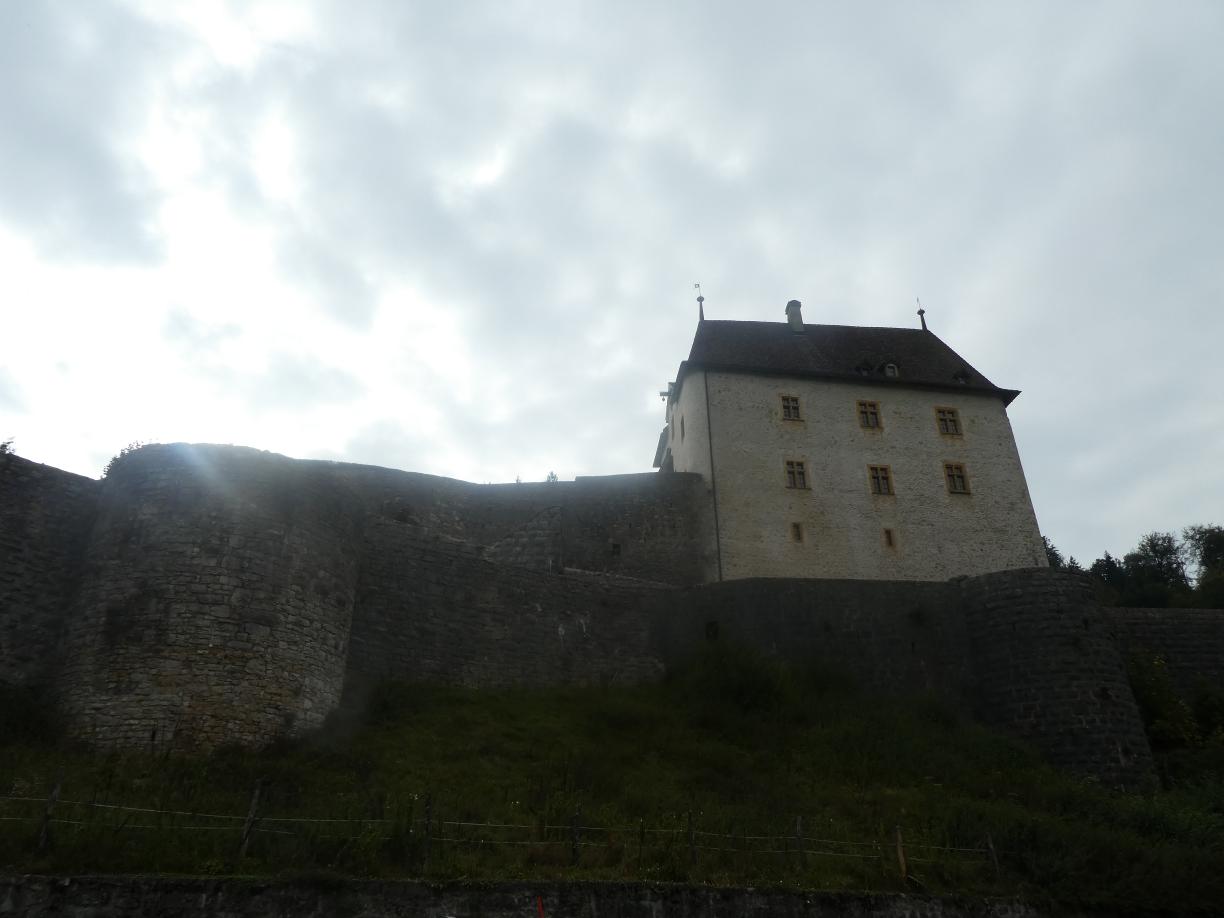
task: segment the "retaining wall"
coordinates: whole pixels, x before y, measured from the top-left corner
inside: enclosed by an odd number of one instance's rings
[[[0,877],[0,913],[41,918],[252,918],[275,915],[302,918],[328,918],[339,915],[384,918],[399,916],[514,918],[538,913],[566,918],[658,918],[675,915],[690,918],[737,918],[753,915],[793,918],[1082,918],[1104,914],[1003,900],[944,899],[922,896],[788,891],[621,883],[534,883],[430,884],[408,881],[351,881],[322,883],[139,877],[27,877]]]

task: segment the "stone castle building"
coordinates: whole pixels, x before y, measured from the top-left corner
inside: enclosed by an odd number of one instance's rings
[[[1129,787],[1151,782],[1152,760],[1125,661],[1160,656],[1180,691],[1224,681],[1224,614],[1211,610],[1102,609],[1085,575],[1047,568],[1005,408],[1017,393],[994,386],[929,331],[804,325],[796,302],[786,323],[703,322],[667,396],[667,426],[656,457],[663,472],[592,477],[560,482],[488,485],[346,463],[295,460],[243,447],[165,443],[124,452],[98,481],[0,453],[0,686],[48,692],[73,737],[101,746],[183,751],[234,743],[255,746],[312,729],[372,681],[439,682],[478,686],[639,683],[661,678],[711,641],[735,642],[799,665],[837,669],[870,690],[909,696],[937,693],[985,721],[1028,739],[1059,766]]]
[[[805,324],[799,301],[789,302],[784,323],[700,320],[691,350],[666,393],[666,421],[653,462],[661,471],[698,472],[707,486],[712,506],[715,570],[711,579],[786,577],[929,580],[1046,565],[1046,558],[1006,408],[1019,392],[997,387],[928,329],[883,328]]]

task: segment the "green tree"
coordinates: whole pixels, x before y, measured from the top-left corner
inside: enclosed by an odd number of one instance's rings
[[[1061,568],[1065,567],[1065,561],[1062,554],[1054,544],[1048,537],[1043,535],[1042,540],[1049,567],[1052,568]]]
[[[1195,582],[1194,595],[1194,605],[1205,608],[1224,608],[1224,527],[1209,525],[1194,525],[1183,530],[1183,543],[1191,565]]]

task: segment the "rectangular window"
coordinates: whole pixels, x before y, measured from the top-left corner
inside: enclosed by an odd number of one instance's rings
[[[795,396],[783,395],[781,397],[783,419],[792,420],[802,420],[800,412],[800,405],[799,398]]]
[[[963,464],[947,462],[944,465],[945,475],[948,492],[952,494],[970,494],[970,489],[966,471]]]
[[[794,542],[802,542],[804,537],[803,528],[802,524],[798,522],[793,522],[791,525],[791,537]]]
[[[872,494],[883,495],[891,495],[894,493],[890,470],[889,466],[874,466],[869,466],[869,475],[871,490]]]
[[[890,528],[884,528],[883,530],[884,542],[887,548],[896,548],[896,543],[894,530]]]
[[[935,410],[938,430],[941,434],[953,436],[961,436],[961,426],[957,409],[938,407]]]
[[[861,400],[857,402],[857,409],[860,426],[869,429],[880,429],[882,425],[879,402],[873,401],[867,401]]]
[[[806,489],[808,486],[806,474],[805,463],[801,461],[788,460],[785,462],[786,480],[786,488]]]

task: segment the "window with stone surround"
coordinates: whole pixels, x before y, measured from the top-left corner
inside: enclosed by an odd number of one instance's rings
[[[804,461],[796,460],[785,460],[785,467],[786,487],[796,489],[807,489],[808,487],[806,468]]]
[[[798,396],[781,395],[782,411],[782,418],[788,420],[802,420],[800,409],[800,401]]]
[[[948,407],[935,407],[938,433],[950,436],[960,436],[962,432],[957,409]]]
[[[967,495],[971,493],[965,467],[962,463],[945,462],[944,467],[947,489],[950,494],[960,494]]]
[[[859,400],[857,403],[857,410],[860,426],[866,429],[878,429],[882,428],[882,422],[879,403],[877,401]]]
[[[893,495],[894,491],[890,467],[886,465],[872,465],[868,467],[871,493],[878,495]]]

